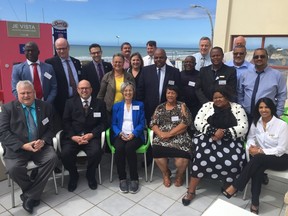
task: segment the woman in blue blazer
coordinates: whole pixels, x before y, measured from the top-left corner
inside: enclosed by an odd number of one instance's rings
[[[144,135],[145,120],[144,109],[144,105],[141,101],[132,100],[135,93],[135,87],[133,83],[129,82],[124,82],[121,86],[121,92],[123,95],[124,100],[115,104],[114,105],[112,111],[112,127],[114,139],[115,155],[115,159],[117,167],[117,171],[119,176],[120,183],[119,187],[121,192],[126,193],[130,191],[130,193],[137,193],[139,190],[139,186],[137,166],[137,157],[136,150],[145,142]],[[128,163],[130,175],[130,184],[128,184],[125,168],[126,166],[126,158]]]

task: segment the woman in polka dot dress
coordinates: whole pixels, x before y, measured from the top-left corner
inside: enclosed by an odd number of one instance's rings
[[[189,205],[191,201],[195,196],[196,187],[203,177],[222,181],[224,183],[231,183],[241,172],[245,158],[245,151],[243,147],[243,141],[248,129],[248,123],[246,114],[243,108],[238,104],[231,102],[230,101],[232,97],[228,88],[220,85],[214,92],[213,97],[213,102],[205,103],[199,111],[196,117],[194,124],[198,132],[193,139],[195,146],[195,153],[191,168],[192,168],[192,172],[188,190],[187,193],[182,200],[183,205]]]

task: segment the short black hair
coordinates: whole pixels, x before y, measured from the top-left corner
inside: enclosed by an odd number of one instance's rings
[[[148,45],[151,46],[157,47],[157,42],[153,40],[149,40],[146,44],[147,47]]]
[[[102,49],[100,45],[96,43],[94,43],[89,46],[89,50],[90,52],[91,48],[95,48],[99,47],[101,52],[102,50]]]
[[[124,45],[128,45],[132,48],[131,44],[129,42],[125,42],[121,44],[121,51],[123,49]]]

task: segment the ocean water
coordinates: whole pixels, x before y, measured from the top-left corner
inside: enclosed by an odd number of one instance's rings
[[[186,56],[191,55],[196,52],[198,52],[198,48],[164,48],[166,52],[167,56],[170,60],[183,60]],[[89,52],[89,45],[70,45],[70,55],[81,60],[91,60],[91,58]],[[102,58],[106,61],[110,62],[112,60],[112,56],[117,53],[120,53],[120,46],[101,46],[102,48],[103,53],[102,54]],[[147,55],[146,51],[146,47],[133,47],[132,49],[132,53],[137,52],[138,52],[143,56]]]

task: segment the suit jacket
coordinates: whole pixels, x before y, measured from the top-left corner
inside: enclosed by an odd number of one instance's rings
[[[166,64],[166,68],[165,77],[163,85],[163,89],[161,97],[161,100],[159,100],[159,85],[157,73],[157,69],[155,64],[148,66],[142,68],[142,71],[139,79],[139,83],[137,87],[136,95],[136,99],[144,102],[145,106],[145,115],[147,123],[150,122],[152,116],[157,106],[161,103],[165,102],[166,100],[166,89],[168,85],[172,85],[173,82],[175,84],[174,85],[178,86],[179,90],[180,93],[181,91],[181,82],[180,73],[178,69],[170,66]],[[181,97],[181,94],[177,97]]]
[[[29,152],[22,149],[21,148],[24,144],[29,142],[28,135],[28,127],[26,121],[25,113],[20,102],[17,100],[10,102],[1,106],[0,119],[0,141],[2,145],[5,150],[4,158],[16,158],[20,155],[25,155],[34,154],[31,152]],[[43,139],[47,145],[52,145],[52,138],[56,135],[53,131],[54,121],[53,123],[54,115],[54,111],[52,105],[46,102],[35,99],[35,105],[37,118],[38,132],[38,139]]]
[[[56,97],[54,103],[55,108],[61,117],[62,117],[64,110],[66,100],[69,98],[68,86],[68,82],[65,73],[60,57],[56,56],[49,59],[45,60],[45,62],[52,65],[55,72],[57,83],[58,89]],[[77,72],[79,81],[82,79],[81,76],[81,64],[79,60],[72,57],[70,57],[74,65]]]
[[[88,133],[93,133],[93,137],[100,138],[101,136],[101,132],[105,130],[107,125],[106,112],[106,108],[105,103],[101,100],[92,97],[88,111],[86,116],[82,101],[79,96],[75,96],[75,97],[68,99],[66,102],[65,108],[63,116],[63,120],[64,138],[69,139],[75,135],[82,135]]]
[[[91,62],[90,62],[83,66],[82,73],[82,78],[89,81],[93,90],[92,95],[95,97],[97,97],[97,95],[100,89],[100,87],[101,79],[100,81],[94,64],[92,60]],[[108,73],[108,72],[112,71],[113,67],[112,67],[111,63],[106,62],[102,61],[102,62],[104,69],[104,74]]]
[[[195,87],[196,91],[196,94],[201,104],[208,103],[206,102],[212,101],[214,91],[217,86],[230,86],[233,95],[234,93],[235,97],[236,98],[232,101],[236,101],[237,75],[236,70],[234,67],[230,67],[224,64],[222,64],[221,68],[217,71],[216,76],[213,70],[212,72],[212,65],[204,67],[201,68]]]
[[[106,109],[109,113],[110,112],[112,111],[112,107],[114,103],[114,101],[116,90],[115,80],[113,71],[109,72],[110,73],[105,74],[101,81],[100,90],[97,96],[97,98],[104,100],[104,101],[106,104]],[[124,82],[129,81],[133,83],[135,86],[135,81],[132,74],[128,73],[125,70],[124,73]]]
[[[139,137],[144,142],[145,142],[144,133],[145,122],[144,109],[144,105],[143,103],[139,101],[133,100],[132,103],[132,118],[134,131],[133,129],[132,133],[133,133],[135,137]],[[112,118],[112,129],[114,133],[114,137],[118,136],[122,131],[123,120],[124,114],[124,108],[125,102],[123,101],[117,103],[113,105]]]
[[[57,94],[57,82],[56,78],[55,73],[52,66],[46,63],[40,62],[41,75],[40,79],[41,79],[44,101],[46,101],[52,104],[53,104],[55,98]],[[21,80],[28,80],[32,82],[33,84],[32,75],[31,77],[30,67],[27,62],[27,61],[24,62],[13,66],[12,73],[12,92],[16,98],[18,97],[16,87],[17,83]]]

